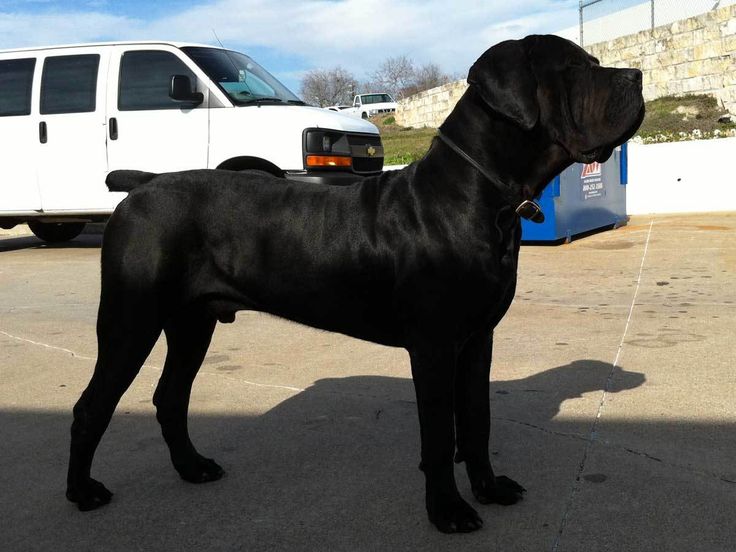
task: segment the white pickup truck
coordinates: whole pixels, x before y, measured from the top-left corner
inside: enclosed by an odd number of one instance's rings
[[[398,105],[389,93],[369,93],[356,95],[354,98],[353,106],[349,108],[341,110],[340,113],[366,119],[379,114],[395,112]]]

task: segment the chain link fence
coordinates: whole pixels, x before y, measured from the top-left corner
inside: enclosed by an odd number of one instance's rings
[[[581,45],[588,45],[635,33],[698,15],[722,7],[736,3],[736,0],[579,0],[579,36]]]

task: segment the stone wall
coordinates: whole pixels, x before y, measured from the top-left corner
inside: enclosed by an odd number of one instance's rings
[[[644,78],[644,96],[647,101],[666,95],[707,94],[715,96],[726,109],[736,114],[736,5],[730,5],[701,15],[608,41],[586,46],[587,50],[600,59],[603,65],[621,67],[635,67],[642,70]],[[403,126],[418,128],[439,126],[444,120],[467,88],[466,82],[462,80],[423,92],[400,101],[396,113],[397,123]]]
[[[668,95],[699,94],[703,93],[716,96],[723,107],[736,114],[736,5],[731,5],[694,17],[682,20],[650,30],[587,46],[587,50],[600,59],[602,64],[619,67],[635,67],[642,70],[644,78],[644,98],[649,100]]]
[[[427,127],[435,128],[439,126],[454,107],[467,88],[466,80],[461,80],[428,90],[419,93],[399,101],[395,117],[397,124],[406,127],[420,128]]]

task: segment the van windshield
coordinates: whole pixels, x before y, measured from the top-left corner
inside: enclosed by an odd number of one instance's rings
[[[236,105],[242,105],[268,103],[279,104],[306,105],[302,101],[275,78],[249,57],[238,52],[215,48],[199,47],[185,47],[181,48],[229,97]]]

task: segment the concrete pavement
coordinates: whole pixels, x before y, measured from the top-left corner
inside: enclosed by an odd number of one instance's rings
[[[110,506],[82,514],[64,499],[71,408],[89,379],[96,353],[94,329],[99,288],[100,234],[85,234],[64,246],[46,246],[34,237],[0,230],[0,549],[9,551],[82,550],[312,551],[425,550],[569,552],[622,551],[731,552],[736,549],[733,521],[736,516],[736,377],[733,366],[736,348],[736,213],[680,216],[635,217],[626,227],[554,247],[523,246],[517,298],[496,333],[492,377],[493,432],[491,446],[496,471],[516,479],[528,489],[525,500],[511,507],[474,505],[486,522],[481,531],[466,535],[441,535],[427,522],[423,502],[423,477],[417,469],[419,438],[407,353],[300,326],[258,313],[239,313],[235,324],[219,326],[193,392],[190,417],[191,436],[203,454],[214,457],[229,472],[222,481],[196,487],[182,482],[171,467],[150,400],[166,353],[162,339],[120,404],[96,456],[93,474],[116,493]],[[472,500],[461,466],[457,477],[463,496]]]

